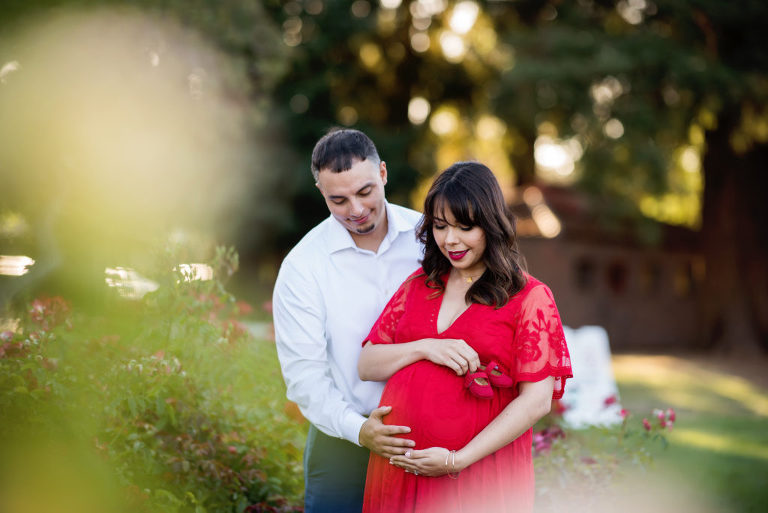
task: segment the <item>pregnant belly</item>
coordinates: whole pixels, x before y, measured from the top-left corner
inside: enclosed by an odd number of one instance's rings
[[[469,393],[464,387],[464,376],[458,376],[451,370],[428,361],[420,361],[402,369],[389,379],[382,396],[381,405],[392,406],[392,412],[383,419],[386,424],[409,426],[412,432],[402,437],[416,441],[416,448],[425,448],[435,446],[457,449],[462,447],[487,425],[499,410],[496,398],[490,400],[477,398]]]

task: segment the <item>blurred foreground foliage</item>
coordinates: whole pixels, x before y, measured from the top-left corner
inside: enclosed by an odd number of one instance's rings
[[[562,423],[562,406],[556,401],[552,413],[541,420],[534,428],[533,446],[536,477],[536,511],[545,512],[560,511],[564,508],[579,511],[599,511],[617,495],[621,495],[623,486],[639,477],[643,478],[654,466],[654,447],[659,446],[665,450],[668,445],[666,431],[672,429],[677,417],[673,409],[654,409],[649,416],[640,421],[626,410],[622,410],[620,423],[593,426],[579,429],[570,429]],[[647,506],[665,506],[651,501]],[[606,402],[607,407],[616,397],[611,397]]]
[[[186,281],[182,271],[166,272],[158,290],[133,303],[116,299],[101,315],[80,313],[61,297],[42,297],[35,300],[9,330],[3,331],[0,349],[0,440],[0,509],[11,512],[46,511],[100,511],[225,512],[296,511],[302,493],[301,462],[305,425],[290,415],[272,343],[253,339],[239,319],[251,309],[228,293],[222,283],[238,269],[235,251],[219,249],[212,265],[216,276],[210,281]]]

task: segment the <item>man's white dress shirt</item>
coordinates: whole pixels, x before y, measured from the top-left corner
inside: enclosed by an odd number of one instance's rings
[[[289,253],[282,263],[274,289],[273,311],[277,351],[287,388],[287,397],[297,403],[304,416],[324,433],[359,445],[359,433],[366,416],[378,406],[384,383],[360,381],[357,370],[358,359],[364,339],[387,303],[402,282],[418,267],[424,252],[415,237],[414,227],[421,218],[421,213],[386,202],[388,230],[376,253],[358,248],[346,228],[331,216],[312,229]]]

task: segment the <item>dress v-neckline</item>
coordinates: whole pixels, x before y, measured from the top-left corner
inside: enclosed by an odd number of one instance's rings
[[[445,296],[444,291],[439,297],[439,301],[437,307],[437,312],[435,316],[435,332],[439,335],[443,335],[455,325],[466,313],[473,305],[475,303],[470,303],[459,315],[455,317],[451,323],[442,331],[439,330],[439,318],[440,312],[443,302]]]

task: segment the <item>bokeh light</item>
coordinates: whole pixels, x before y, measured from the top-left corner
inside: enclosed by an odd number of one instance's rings
[[[459,122],[458,114],[455,109],[448,107],[440,107],[432,116],[430,119],[430,128],[435,134],[443,136],[449,134],[457,129]]]
[[[474,25],[479,13],[479,7],[477,3],[473,1],[466,0],[458,2],[455,6],[449,22],[451,29],[458,34],[465,34],[471,30]]]
[[[460,62],[466,53],[467,49],[463,39],[458,35],[450,31],[445,31],[441,33],[439,40],[444,57],[447,61],[457,63],[455,62]]]
[[[603,127],[603,131],[605,135],[612,139],[617,139],[623,136],[624,132],[624,127],[620,120],[612,118],[607,121]]]
[[[403,0],[380,0],[380,3],[383,8],[388,9],[394,9],[398,8],[401,4]]]
[[[583,153],[583,148],[580,142],[575,138],[564,140],[559,140],[548,135],[539,135],[534,144],[534,156],[537,174],[547,181],[560,184],[572,183],[577,177],[575,164],[581,157]]]
[[[408,106],[408,117],[410,122],[417,125],[423,123],[429,115],[431,107],[428,101],[424,97],[418,96],[411,99]]]
[[[0,275],[13,276],[22,276],[28,272],[30,267],[35,264],[35,260],[27,256],[21,255],[0,255]]]

